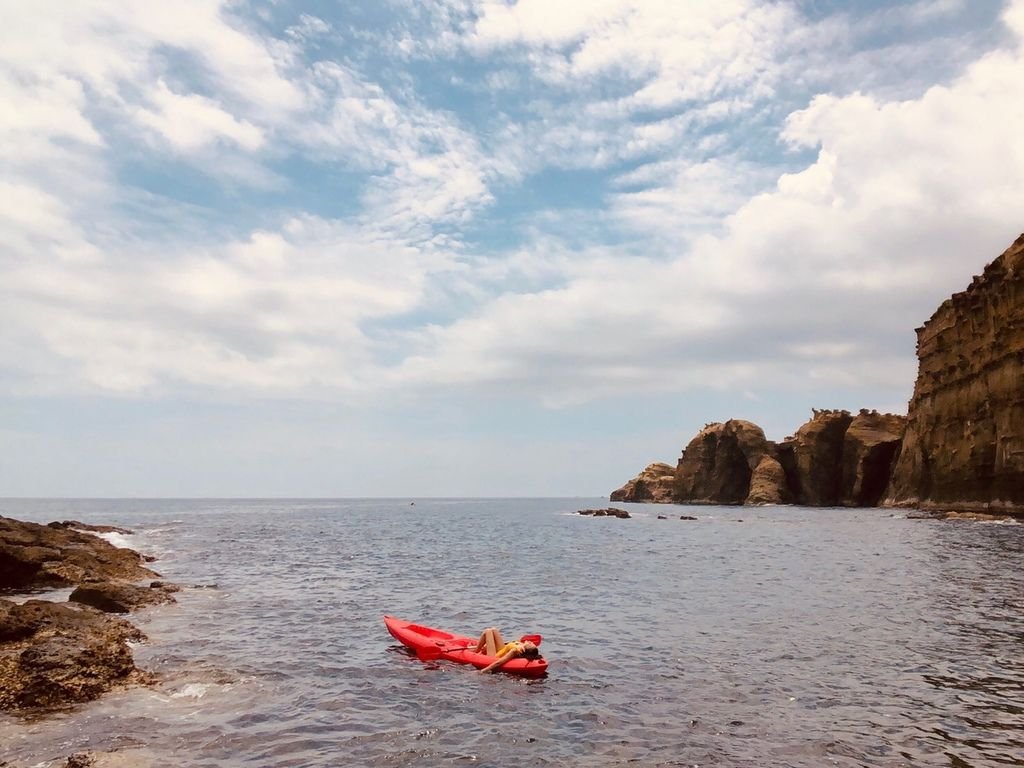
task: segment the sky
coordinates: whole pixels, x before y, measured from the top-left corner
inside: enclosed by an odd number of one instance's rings
[[[719,0],[376,0],[367,3],[314,0],[0,0],[0,468],[0,496],[260,497],[591,496],[608,494],[653,461],[673,462],[704,424],[738,417],[756,422],[775,441],[790,435],[819,407],[905,412],[916,372],[915,329],[1024,230],[1024,0]]]

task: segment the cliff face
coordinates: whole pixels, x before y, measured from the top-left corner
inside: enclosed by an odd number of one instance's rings
[[[707,425],[685,448],[675,471],[674,499],[697,503],[740,504],[745,502],[750,491],[752,475],[764,456],[774,454],[774,445],[767,441],[761,428],[749,421],[732,420]]]
[[[796,503],[814,506],[833,506],[838,504],[840,492],[840,474],[836,469],[842,465],[845,434],[853,419],[847,411],[815,410],[812,419],[800,427],[795,436],[784,441],[780,448]]]
[[[919,373],[909,408],[907,431],[884,502],[889,505],[1024,514],[1024,234],[1010,248],[988,266],[966,290],[945,301],[918,332]]]
[[[900,448],[906,425],[906,418],[899,415],[863,411],[853,420],[846,431],[844,439],[840,484],[840,503],[845,506],[875,506],[880,503],[891,475],[896,455]]]
[[[1008,513],[1024,517],[1024,234],[966,289],[944,302],[918,332],[919,373],[907,417],[862,410],[856,418],[846,411],[819,411],[791,437],[777,445],[765,439],[763,431],[751,422],[736,420],[708,425],[687,445],[675,470],[670,492],[666,475],[659,476],[657,494],[644,490],[645,500],[729,504],[793,503],[818,506],[915,506],[937,514],[951,511],[961,514]],[[631,500],[626,494],[612,499]]]

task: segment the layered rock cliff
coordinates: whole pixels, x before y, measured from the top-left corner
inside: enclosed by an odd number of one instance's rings
[[[906,434],[884,503],[897,506],[917,506],[927,509],[1007,512],[1024,516],[1024,234],[1011,247],[985,269],[966,290],[945,301],[917,333],[919,373],[910,404]]]
[[[657,495],[648,490],[650,469],[614,493],[614,500],[733,504],[792,503],[819,506],[912,506],[961,514],[1006,513],[1024,516],[1024,234],[966,288],[945,302],[918,332],[919,373],[907,417],[862,410],[856,417],[845,411],[814,410],[812,419],[779,445],[767,440],[759,426],[740,419],[707,425],[683,450],[668,493],[668,478],[659,474]]]

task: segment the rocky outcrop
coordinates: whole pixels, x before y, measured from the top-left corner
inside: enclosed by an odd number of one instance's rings
[[[159,575],[143,566],[143,558],[133,550],[116,547],[95,535],[59,525],[54,527],[0,517],[0,589],[24,589],[34,587],[51,587],[70,586],[93,580],[114,580],[133,581],[152,578]]]
[[[143,633],[125,620],[108,616],[95,609],[32,599],[21,605],[0,598],[0,712],[55,708],[90,700],[113,688],[147,680],[148,676],[135,667],[128,643],[145,640]]]
[[[855,417],[846,411],[814,409],[812,418],[791,437],[778,444],[767,440],[761,428],[749,421],[737,420],[708,424],[686,446],[676,468],[670,496],[644,499],[684,504],[733,504],[756,505],[793,503],[817,506],[868,506],[877,504],[887,483],[890,468],[899,446],[905,419],[900,416],[863,410]],[[667,480],[660,474],[668,465],[652,465],[639,477],[614,493],[612,500],[635,500],[626,494],[639,485],[636,481],[657,475],[662,486]]]
[[[846,506],[876,506],[880,503],[891,476],[894,461],[900,447],[906,424],[906,418],[895,414],[881,414],[876,411],[862,410],[852,421],[845,434],[843,446],[839,504]]]
[[[814,410],[812,419],[778,446],[766,440],[757,425],[737,420],[707,425],[686,447],[676,469],[670,501],[677,503],[756,504],[789,502],[817,506],[908,506],[954,518],[1012,515],[1024,518],[1024,234],[963,291],[946,300],[918,332],[919,373],[907,417],[862,410],[855,418],[848,411]]]
[[[9,591],[77,585],[68,604],[33,599],[21,604],[0,598],[0,711],[20,711],[57,708],[90,700],[115,687],[149,681],[150,675],[136,668],[128,642],[145,640],[143,633],[123,619],[107,615],[104,611],[123,613],[142,606],[173,601],[174,585],[154,581],[147,588],[130,583],[158,575],[142,565],[143,557],[133,550],[116,547],[92,534],[83,532],[83,525],[72,521],[45,526],[0,517],[0,589]],[[126,529],[93,527],[104,532],[129,533]]]
[[[774,446],[767,441],[761,428],[749,421],[731,420],[724,423],[707,424],[685,448],[676,468],[673,499],[679,503],[741,504],[745,502],[750,492],[753,473],[765,456],[774,453]]]
[[[774,456],[765,454],[760,460],[751,476],[749,491],[744,503],[748,505],[763,505],[787,503],[790,499],[785,471],[779,460]]]
[[[613,517],[623,519],[630,519],[631,517],[628,511],[616,508],[607,508],[605,509],[586,509],[578,511],[578,515],[600,517]]]
[[[1011,247],[985,269],[966,290],[946,300],[917,333],[918,377],[909,407],[907,429],[884,503],[896,506],[917,506],[926,509],[1024,514],[1024,234]]]
[[[142,607],[169,603],[175,600],[169,593],[174,589],[162,587],[160,582],[153,582],[156,586],[142,587],[132,584],[108,582],[97,582],[83,585],[75,589],[68,598],[69,601],[91,606],[106,613],[127,613]]]
[[[815,409],[811,420],[802,425],[793,437],[788,438],[780,444],[780,455],[789,477],[795,503],[812,506],[835,506],[839,503],[845,434],[853,420],[851,414],[846,411]]]
[[[629,481],[622,487],[611,493],[609,501],[630,502],[649,502],[660,503],[671,502],[675,477],[675,468],[668,464],[657,462],[649,465],[635,478]]]

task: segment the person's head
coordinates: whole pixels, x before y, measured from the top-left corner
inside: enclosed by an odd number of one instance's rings
[[[522,656],[527,659],[537,659],[541,658],[538,646],[531,641],[524,641],[522,644]]]

